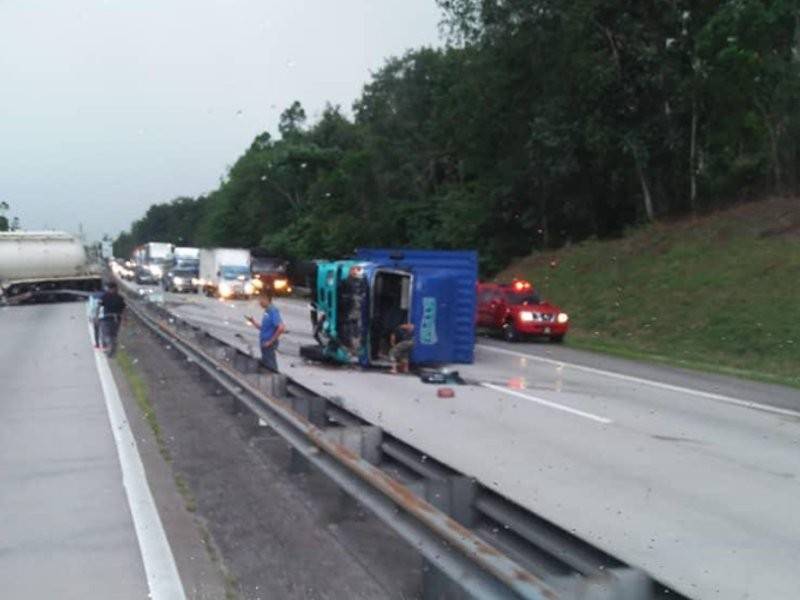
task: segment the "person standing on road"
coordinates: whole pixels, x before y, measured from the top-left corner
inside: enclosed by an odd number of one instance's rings
[[[276,352],[278,347],[280,336],[284,333],[285,328],[278,310],[274,305],[272,301],[273,299],[271,290],[263,290],[259,295],[259,304],[264,310],[260,325],[251,317],[247,317],[252,326],[260,330],[259,341],[261,352],[261,362],[265,367],[274,372],[278,372],[278,368]]]
[[[100,318],[102,315],[100,304],[100,300],[104,292],[100,291],[90,293],[87,300],[87,316],[92,326],[94,348],[99,349],[101,344],[100,333]]]
[[[123,313],[125,309],[125,301],[118,292],[118,288],[116,283],[112,282],[108,286],[106,291],[100,299],[100,307],[102,311],[102,316],[100,319],[100,328],[102,343],[102,349],[106,351],[109,356],[114,356],[116,349],[117,337],[121,323]]]

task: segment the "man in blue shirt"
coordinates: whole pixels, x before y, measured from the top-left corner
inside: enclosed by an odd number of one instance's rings
[[[261,351],[261,361],[263,365],[272,371],[278,372],[278,367],[276,353],[278,347],[279,337],[285,332],[285,327],[283,323],[279,312],[272,302],[272,294],[266,290],[259,295],[259,304],[264,310],[260,325],[260,327],[252,317],[248,317],[249,323],[260,330],[259,339]]]

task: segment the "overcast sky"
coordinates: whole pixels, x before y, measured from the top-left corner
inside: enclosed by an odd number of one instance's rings
[[[438,45],[439,12],[433,0],[0,0],[0,201],[7,201],[25,229],[55,228],[76,231],[81,222],[90,240],[128,228],[151,204],[183,195],[197,195],[214,189],[225,172],[259,132],[276,132],[279,113],[297,98],[312,118],[330,101],[348,110],[371,73],[380,68],[387,57],[424,45]]]

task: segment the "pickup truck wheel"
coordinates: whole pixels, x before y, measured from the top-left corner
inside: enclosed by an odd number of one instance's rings
[[[503,324],[502,331],[503,339],[508,342],[513,343],[519,341],[520,335],[515,326],[513,322],[507,321]]]
[[[549,338],[551,342],[556,343],[562,343],[564,339],[564,334],[560,334],[562,335],[554,335]]]

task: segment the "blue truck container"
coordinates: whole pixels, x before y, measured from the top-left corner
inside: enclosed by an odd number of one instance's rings
[[[472,363],[474,358],[477,269],[477,254],[473,251],[446,251],[390,249],[359,249],[352,259],[340,261],[322,261],[318,263],[312,306],[312,321],[319,346],[301,349],[303,356],[345,363],[357,362],[364,366],[388,364],[389,337],[400,322],[411,322],[415,327],[411,362],[420,365],[434,365],[452,363]]]

